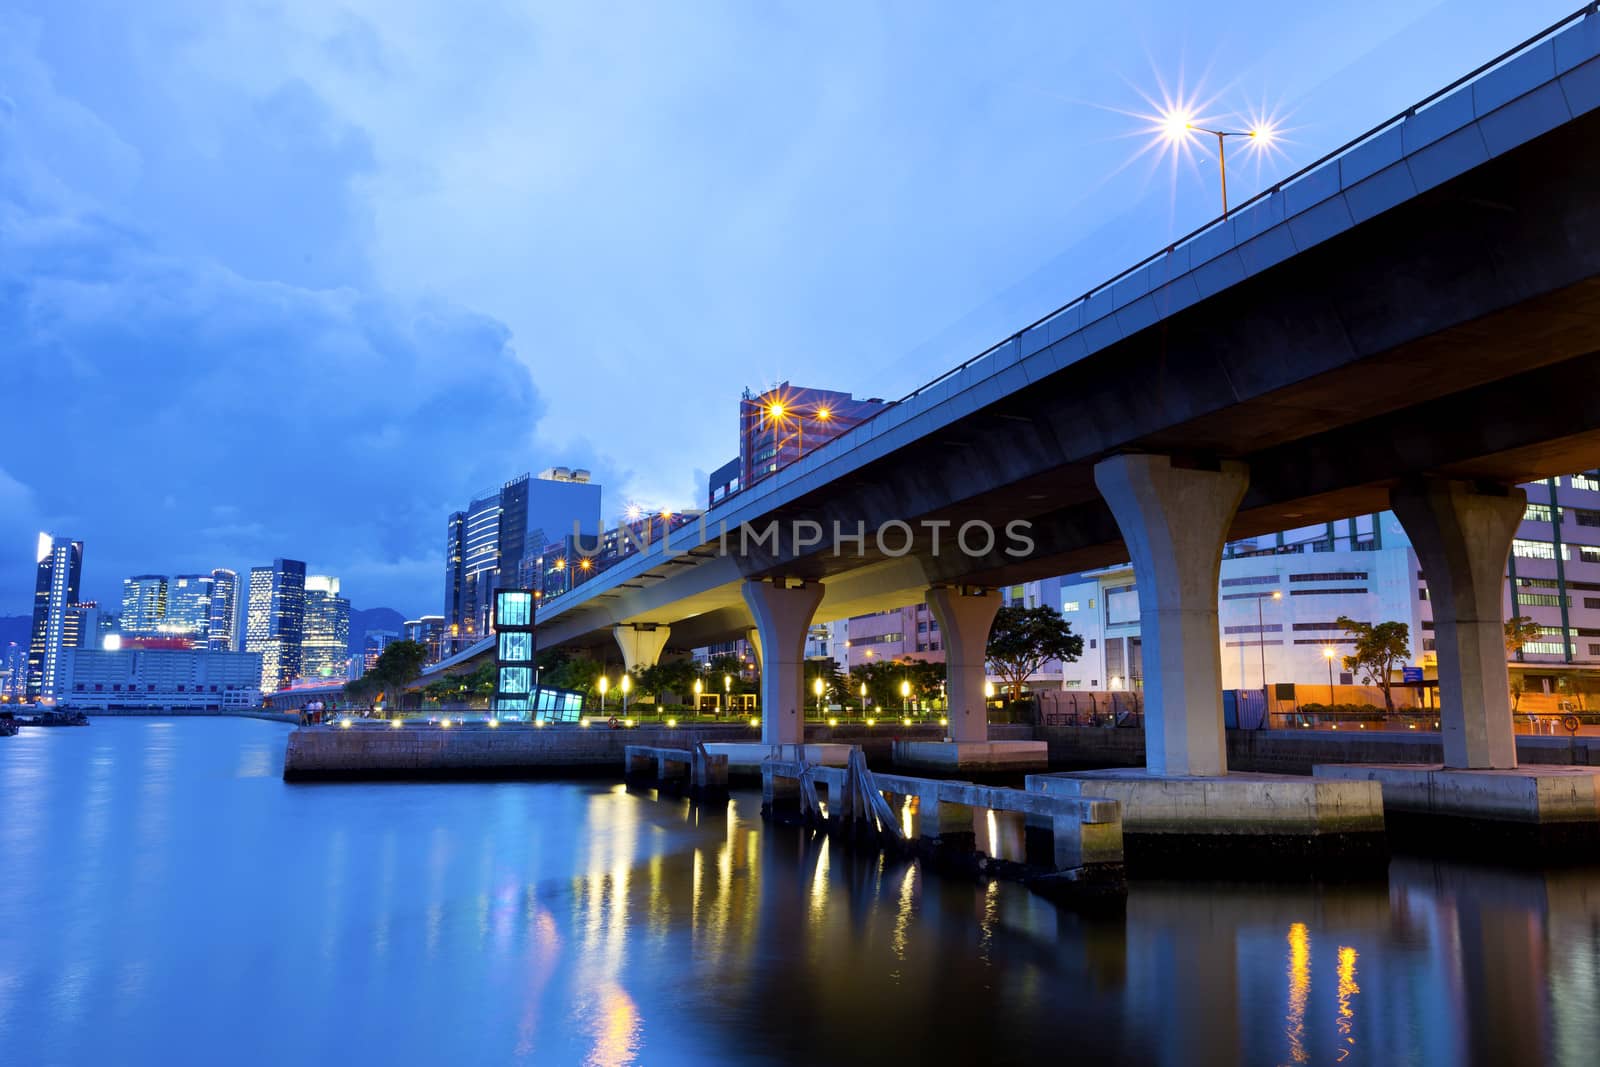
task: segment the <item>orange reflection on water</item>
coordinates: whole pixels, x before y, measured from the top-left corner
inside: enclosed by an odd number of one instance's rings
[[[1304,1046],[1304,1019],[1310,987],[1310,940],[1307,926],[1302,923],[1293,923],[1288,932],[1289,957],[1287,970],[1288,984],[1288,1004],[1287,1027],[1290,1060],[1296,1063],[1308,1062],[1309,1057]]]
[[[615,982],[609,982],[601,989],[601,1009],[595,1020],[594,1034],[596,1043],[584,1062],[591,1067],[615,1067],[634,1062],[639,1044],[640,1020],[637,1007],[625,990]]]
[[[1356,963],[1358,954],[1353,947],[1341,946],[1338,951],[1338,984],[1337,988],[1338,1010],[1337,1029],[1343,1044],[1339,1051],[1339,1062],[1346,1057],[1355,1044],[1353,1033],[1354,1013],[1350,998],[1361,991],[1355,981]]]

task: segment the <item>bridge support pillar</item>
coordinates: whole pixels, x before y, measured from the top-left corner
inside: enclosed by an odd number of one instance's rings
[[[760,693],[761,697],[762,743],[770,745],[802,744],[804,740],[804,656],[806,635],[824,592],[823,584],[806,582],[791,586],[782,578],[773,580],[745,580],[742,594],[755,619],[761,667]]]
[[[946,696],[949,709],[948,737],[955,742],[987,742],[986,649],[990,630],[1002,599],[996,591],[967,587],[943,587],[930,588],[925,599],[941,630],[946,658]]]
[[[635,669],[654,666],[658,661],[661,653],[670,635],[670,627],[665,625],[618,624],[613,627],[613,633],[621,650],[626,671],[632,673]]]
[[[1526,506],[1526,492],[1515,487],[1500,494],[1481,493],[1464,483],[1430,479],[1391,490],[1391,505],[1412,543],[1421,564],[1433,611],[1445,767],[1457,769],[1509,769],[1517,766],[1504,640],[1503,599],[1507,559]]]
[[[1145,738],[1148,773],[1153,776],[1225,775],[1226,753],[1221,696],[1218,589],[1221,554],[1229,528],[1248,483],[1248,469],[1239,462],[1222,462],[1216,470],[1177,468],[1168,456],[1124,453],[1099,462],[1094,469],[1096,484],[1114,515],[1133,562],[1140,610],[1144,669]]]

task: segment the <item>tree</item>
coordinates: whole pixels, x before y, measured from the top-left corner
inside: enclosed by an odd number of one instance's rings
[[[1049,659],[1074,662],[1083,651],[1083,637],[1072,634],[1070,625],[1055,608],[1045,605],[1031,608],[1018,605],[1002,606],[997,613],[988,638],[987,657],[990,665],[1009,687],[1011,701],[1017,700],[1028,677],[1038,671]]]
[[[1581,712],[1586,710],[1587,697],[1590,689],[1590,682],[1584,675],[1573,673],[1564,673],[1556,677],[1556,688],[1572,705],[1574,710]]]
[[[375,665],[364,677],[383,690],[395,708],[402,707],[406,686],[420,677],[422,668],[428,658],[428,651],[425,645],[417,641],[401,640],[392,642],[383,649]]]
[[[682,700],[691,695],[693,683],[699,676],[698,668],[691,659],[674,659],[659,662],[653,665],[636,670],[633,675],[635,688],[641,693],[650,693],[658,703],[664,703],[664,695],[673,695]]]
[[[558,649],[541,652],[537,660],[539,670],[538,681],[541,686],[571,690],[587,695],[593,690],[604,666],[585,653]]]
[[[1404,665],[1410,657],[1408,624],[1390,621],[1375,624],[1357,621],[1341,615],[1335,623],[1354,639],[1355,652],[1343,659],[1344,669],[1361,674],[1365,683],[1380,685],[1383,691],[1387,713],[1393,713],[1394,709],[1391,690],[1392,673],[1396,664]]]
[[[1520,658],[1521,649],[1528,643],[1537,640],[1542,634],[1542,630],[1531,617],[1519,615],[1505,622],[1504,627],[1506,654]]]

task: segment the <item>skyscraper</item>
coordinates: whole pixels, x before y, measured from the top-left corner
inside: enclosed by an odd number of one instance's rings
[[[230,569],[218,568],[211,572],[211,593],[208,647],[211,651],[237,651],[238,575]]]
[[[54,695],[63,631],[69,604],[78,603],[83,551],[83,543],[42,532],[38,535],[36,588],[27,669],[26,695],[31,698]]]
[[[208,648],[211,613],[212,579],[210,575],[191,574],[174,576],[167,583],[165,614],[158,628],[162,634],[189,639],[195,648]]]
[[[148,574],[125,578],[123,584],[121,623],[123,632],[135,635],[158,633],[166,615],[168,591],[168,578],[164,575],[152,575]]]
[[[262,653],[263,668],[262,691],[268,693],[287,687],[301,672],[302,651],[305,617],[305,562],[279,558],[271,566],[253,567],[250,572],[246,633],[246,651]]]
[[[308,679],[347,678],[349,660],[350,602],[339,594],[339,578],[322,575],[308,575],[305,579],[305,616],[300,675]]]
[[[588,471],[556,467],[541,472],[537,478],[524,474],[474,499],[465,511],[451,514],[447,522],[445,624],[448,641],[473,640],[487,632],[493,588],[517,586],[519,569],[525,558],[538,555],[546,544],[571,536],[575,526],[588,535],[600,531],[601,487],[590,481]]]

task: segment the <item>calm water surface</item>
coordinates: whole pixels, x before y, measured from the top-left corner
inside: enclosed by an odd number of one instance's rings
[[[0,1064],[658,1064],[1074,1062],[1324,1064],[1600,1062],[1600,878],[1591,872],[1520,873],[1396,860],[1387,885],[1321,888],[1135,883],[1125,920],[1082,921],[1009,884],[971,885],[762,825],[751,795],[712,812],[598,783],[283,785],[279,775],[287,727],[253,720],[100,720],[87,729],[30,730],[0,742]]]

